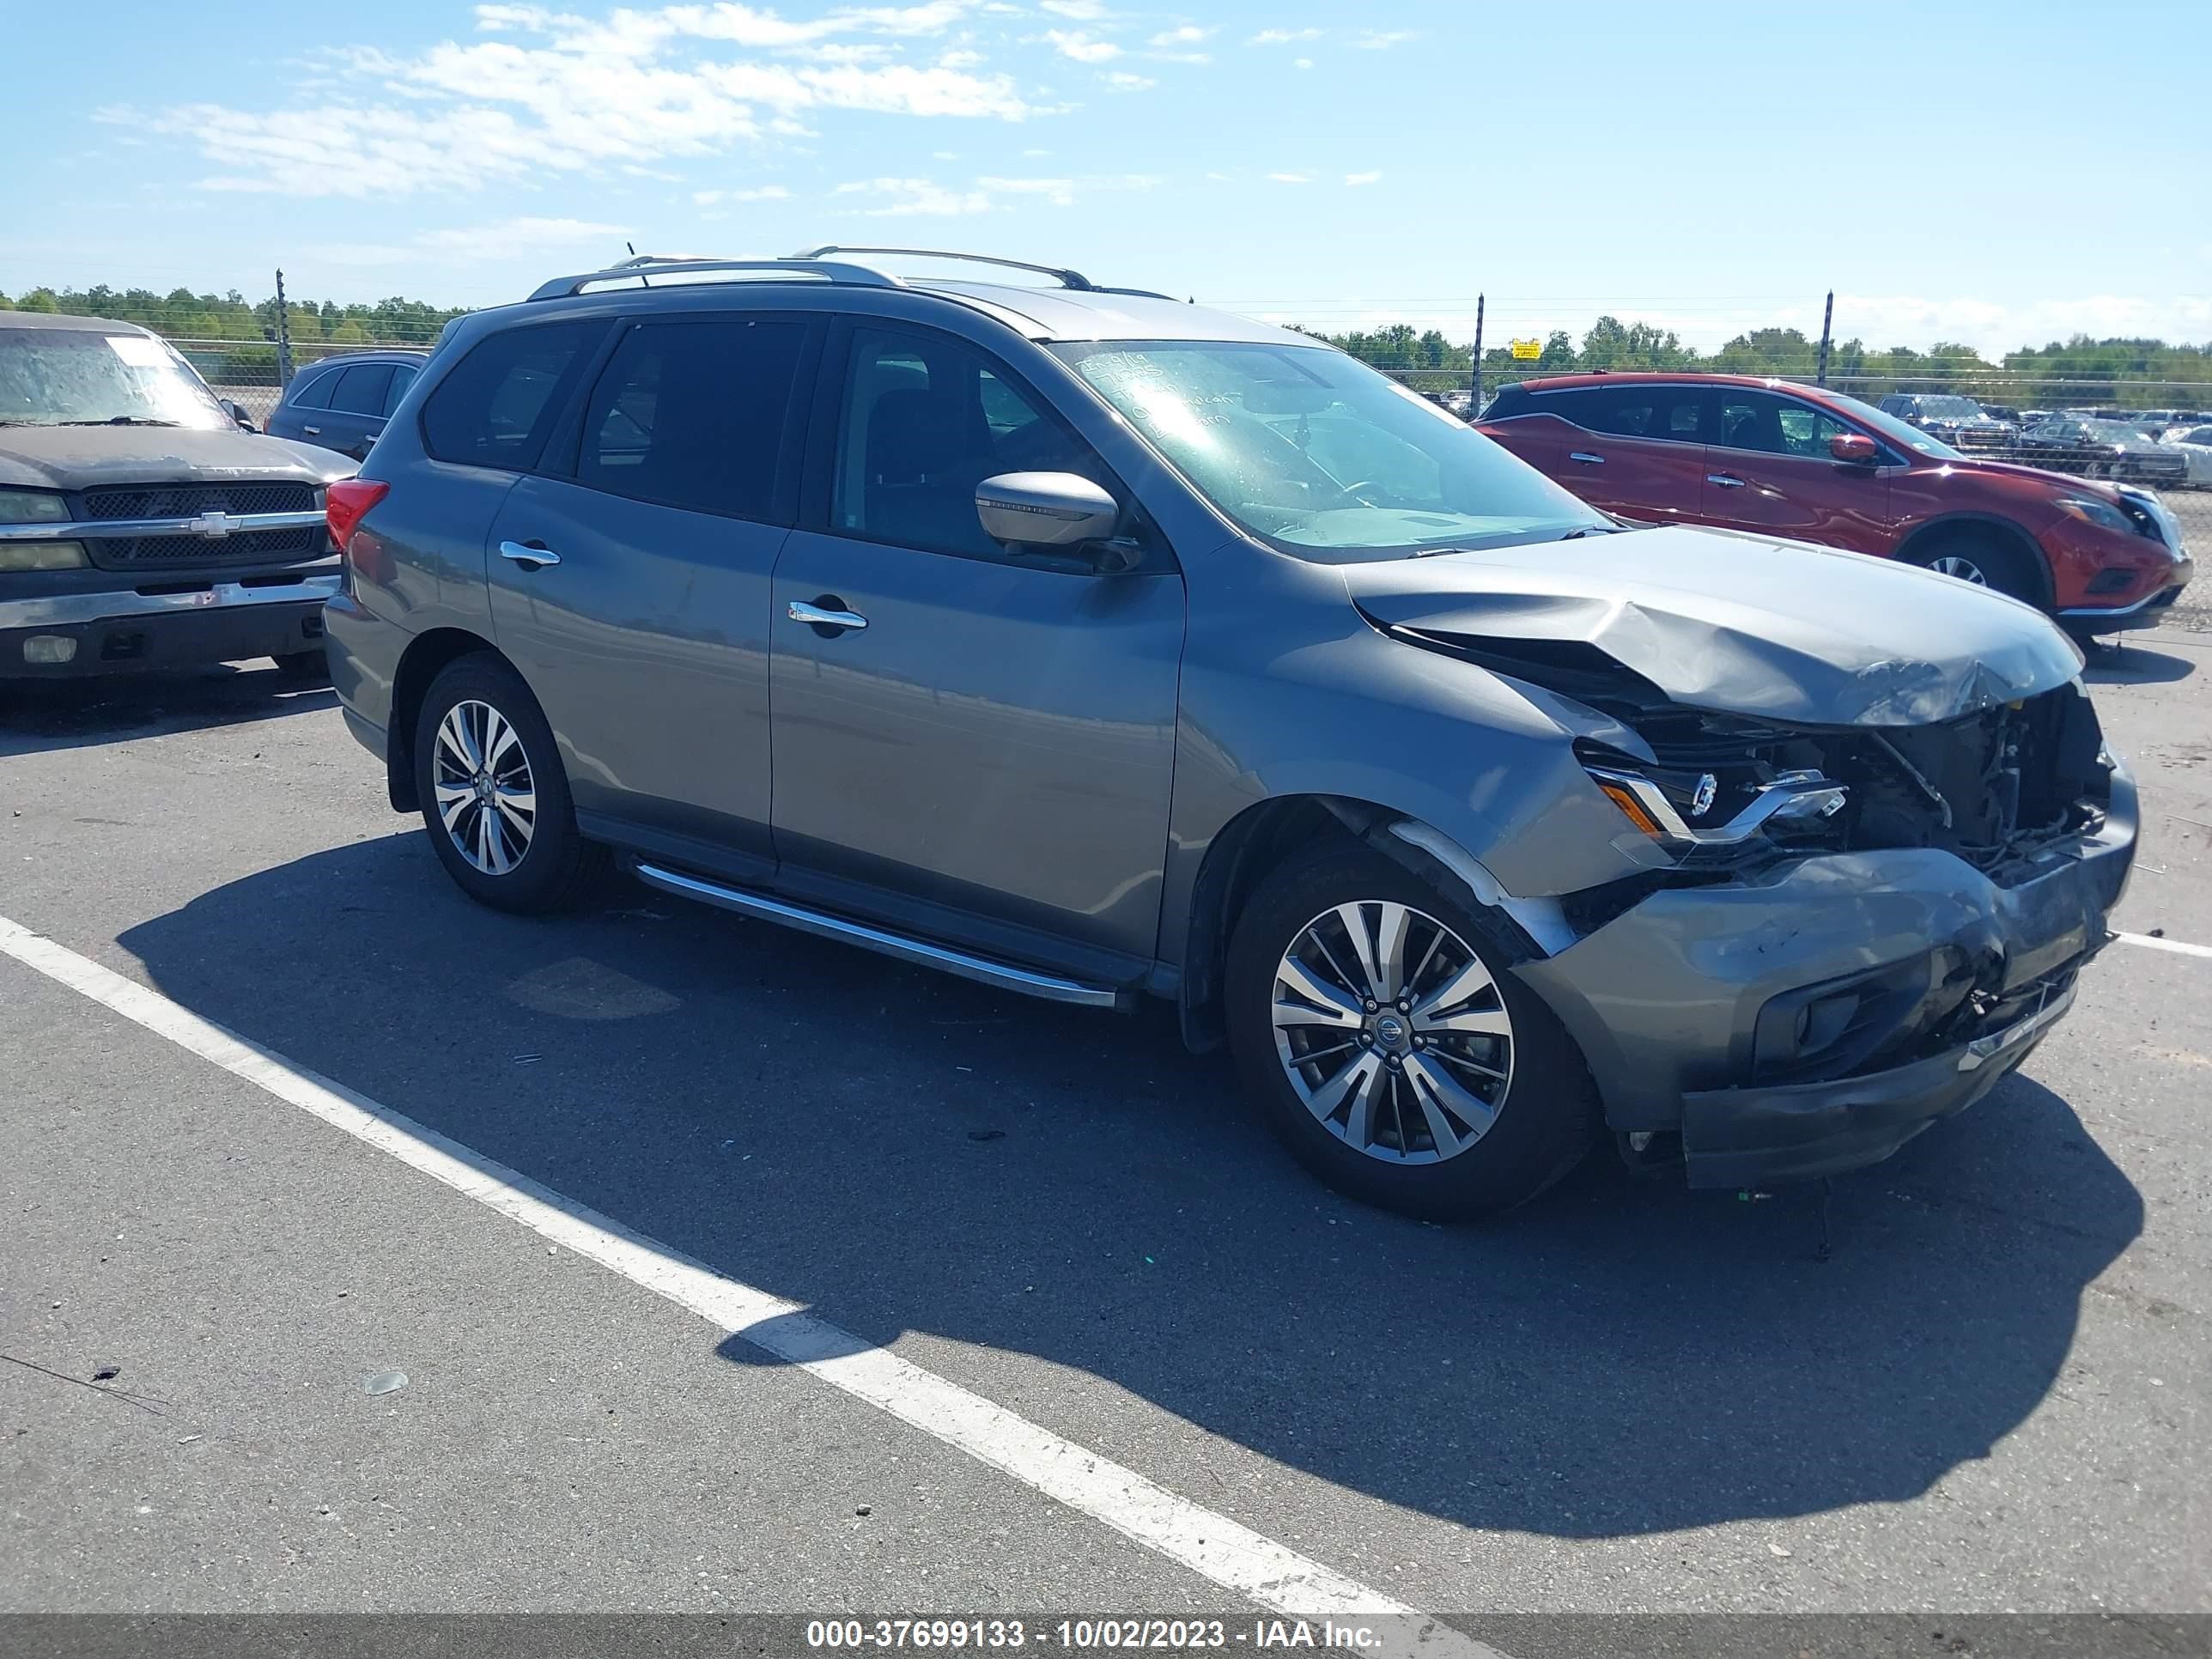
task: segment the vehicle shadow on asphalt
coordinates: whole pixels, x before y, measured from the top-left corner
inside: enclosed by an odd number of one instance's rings
[[[2116,648],[2105,645],[2086,653],[2082,679],[2090,685],[2170,684],[2185,679],[2197,672],[2197,664],[2189,656],[2136,643]]]
[[[1164,1008],[1127,1019],[1033,1002],[616,884],[593,910],[556,921],[524,921],[471,906],[416,836],[369,840],[253,874],[121,936],[167,996],[688,1255],[793,1302],[1103,1451],[1156,1434],[1092,1389],[1078,1407],[1004,1357],[1029,1354],[1097,1377],[1224,1440],[1346,1488],[1472,1526],[1576,1538],[1632,1534],[1912,1498],[2018,1427],[2065,1373],[2083,1291],[2141,1231],[2143,1201],[2060,1097],[2023,1077],[1833,1193],[1834,1258],[1818,1261],[1815,1195],[1803,1188],[1760,1199],[1636,1181],[1601,1153],[1540,1202],[1492,1227],[1443,1230],[1365,1210],[1310,1183],[1240,1104],[1225,1061],[1188,1057]],[[1250,1461],[1218,1453],[1206,1468],[1146,1468],[1194,1500],[1253,1518],[1263,1489]],[[738,1364],[779,1363],[740,1336],[719,1349]]]
[[[38,681],[0,682],[0,758],[140,738],[171,731],[203,729],[335,708],[336,695],[325,681],[289,679],[271,665],[216,665],[186,672],[154,672]]]

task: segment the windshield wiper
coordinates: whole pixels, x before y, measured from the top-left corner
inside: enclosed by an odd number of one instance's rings
[[[1595,535],[1622,533],[1624,527],[1612,525],[1594,526],[1582,527],[1571,531],[1555,539],[1562,541],[1569,541]]]
[[[174,428],[180,426],[180,422],[123,415],[104,419],[74,420],[58,422],[51,424],[66,427],[127,426]]]

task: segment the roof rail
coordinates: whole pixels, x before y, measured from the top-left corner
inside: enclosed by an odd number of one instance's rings
[[[1054,267],[1015,259],[948,250],[908,247],[827,245],[799,252],[791,257],[792,260],[811,261],[838,254],[889,254],[930,258],[985,264],[1005,269],[1024,270],[1054,277],[1066,289],[1095,292],[1097,286],[1081,273],[1069,269]]]
[[[757,273],[786,277],[799,277],[876,288],[902,288],[908,285],[896,276],[864,264],[805,256],[781,259],[662,258],[643,256],[599,270],[552,279],[534,290],[529,297],[532,301],[578,295],[598,285],[635,280],[641,282],[653,275],[699,275],[720,272]]]

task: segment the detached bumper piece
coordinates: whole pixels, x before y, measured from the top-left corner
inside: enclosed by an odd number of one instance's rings
[[[0,602],[0,679],[64,677],[194,665],[298,653],[316,647],[323,641],[323,605],[338,585],[336,574],[244,582],[225,581],[193,585],[180,591],[82,593]]]

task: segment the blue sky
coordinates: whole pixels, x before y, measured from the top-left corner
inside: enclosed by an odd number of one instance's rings
[[[1821,293],[1838,289],[1838,333],[1879,345],[1957,339],[1996,349],[2083,330],[2212,340],[2212,9],[2199,3],[1506,5],[1435,3],[1146,5],[1109,0],[921,0],[851,5],[386,0],[362,7],[0,1],[13,63],[63,66],[13,83],[0,191],[0,290],[91,283],[266,292],[280,263],[295,294],[489,304],[623,252],[782,252],[811,242],[896,242],[988,249],[1325,326],[1405,320],[1468,337],[1474,293],[1490,296],[1490,337],[1584,326],[1600,310],[1668,323],[1700,345],[1769,320],[1818,331]]]

